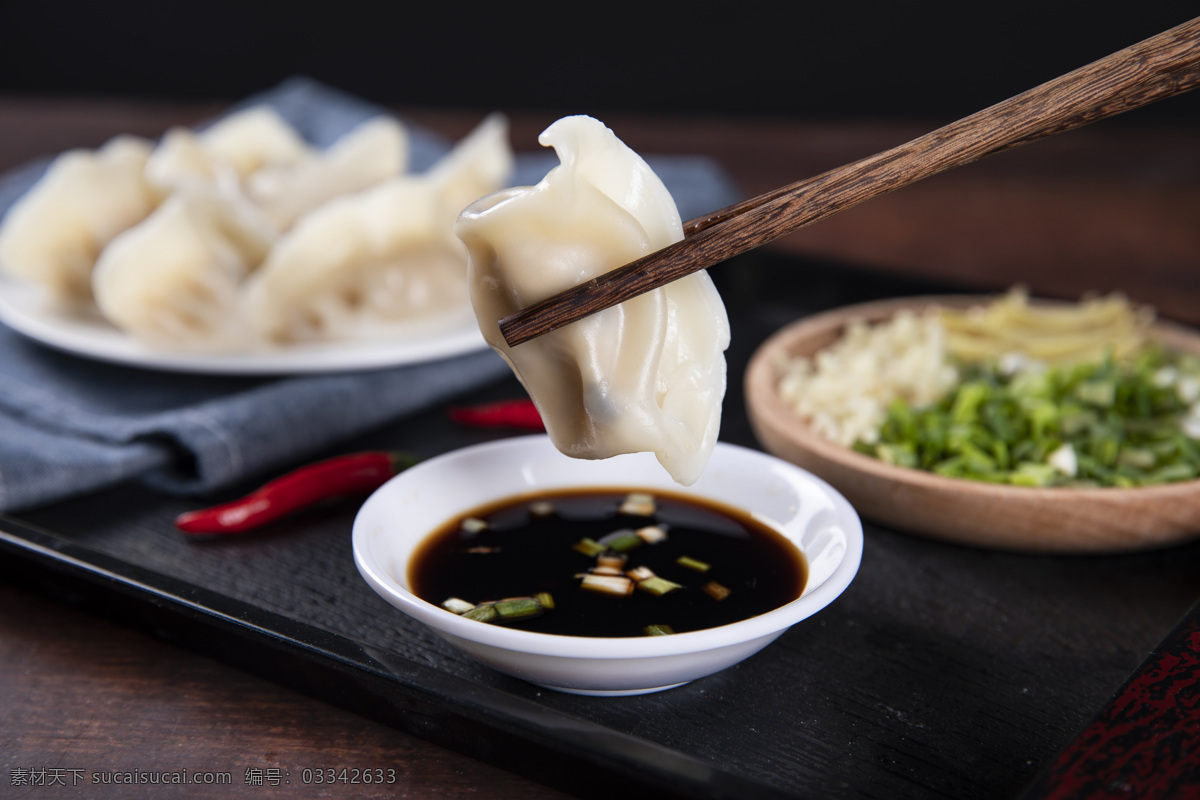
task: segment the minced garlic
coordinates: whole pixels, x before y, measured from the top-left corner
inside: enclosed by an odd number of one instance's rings
[[[784,358],[780,366],[782,375],[778,390],[784,400],[819,436],[848,447],[858,440],[870,443],[876,441],[888,407],[895,398],[902,398],[915,408],[935,402],[957,383],[958,373],[946,356],[943,330],[935,313],[919,314],[904,309],[886,322],[872,325],[863,320],[850,321],[840,341],[810,357]]]

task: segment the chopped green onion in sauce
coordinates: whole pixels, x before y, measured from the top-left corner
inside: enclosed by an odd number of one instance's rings
[[[668,625],[652,624],[644,627],[643,631],[647,636],[666,635],[671,635],[676,632]]]
[[[683,588],[681,584],[666,579],[661,577],[656,576],[637,582],[637,588],[654,595],[663,595]]]
[[[772,610],[799,597],[807,577],[807,566],[798,550],[777,532],[742,511],[668,490],[652,493],[616,489],[563,490],[511,498],[461,515],[427,538],[414,557],[408,578],[414,593],[468,619],[558,635],[617,637],[679,633],[725,625]]]
[[[708,571],[712,565],[686,555],[678,558],[676,563],[683,567],[694,571],[703,573]]]

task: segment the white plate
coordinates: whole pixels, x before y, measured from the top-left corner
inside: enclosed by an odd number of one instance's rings
[[[407,331],[397,329],[393,338],[304,344],[247,352],[213,353],[191,353],[154,349],[143,344],[103,319],[99,313],[70,312],[52,307],[38,288],[0,277],[0,320],[15,330],[39,342],[87,358],[133,366],[175,372],[222,374],[273,375],[354,371],[393,367],[445,358],[485,349],[487,345],[468,311],[436,328],[415,326]]]

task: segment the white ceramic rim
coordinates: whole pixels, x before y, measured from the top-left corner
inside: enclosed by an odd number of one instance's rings
[[[396,336],[340,341],[303,343],[247,352],[211,353],[158,350],[145,345],[95,314],[74,314],[53,308],[38,288],[0,276],[0,321],[24,336],[62,351],[94,360],[170,372],[227,375],[285,375],[345,372],[389,368],[446,358],[488,349],[470,309],[427,330],[415,323],[409,331],[399,328]]]
[[[360,573],[372,588],[396,607],[441,633],[487,646],[529,654],[573,658],[605,659],[656,658],[706,651],[777,634],[826,607],[846,589],[858,572],[863,550],[862,524],[856,512],[839,492],[823,480],[801,468],[767,453],[718,441],[710,463],[739,459],[753,462],[789,483],[820,492],[845,537],[845,551],[839,563],[824,581],[807,587],[801,597],[772,611],[728,625],[667,636],[590,638],[538,633],[468,620],[418,597],[389,575],[376,559],[369,542],[371,520],[387,503],[390,495],[414,478],[414,472],[441,469],[449,462],[494,450],[543,451],[554,448],[547,436],[535,435],[495,441],[457,450],[427,460],[398,475],[369,497],[355,518],[352,535],[353,556]],[[690,489],[673,483],[660,483],[660,487],[687,494]],[[483,500],[447,512],[446,518],[489,501]],[[567,487],[589,485],[583,482],[562,484]],[[593,485],[619,485],[614,480]],[[626,485],[641,485],[645,481],[631,481]],[[513,494],[502,491],[495,499]],[[794,541],[786,528],[781,532]]]

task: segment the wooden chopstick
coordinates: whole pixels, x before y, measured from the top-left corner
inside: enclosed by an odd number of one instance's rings
[[[500,333],[512,347],[697,271],[708,268],[838,212],[930,176],[1008,149],[1188,91],[1200,85],[1200,16],[1037,87],[891,149],[692,220],[684,225],[685,239],[500,319]]]

